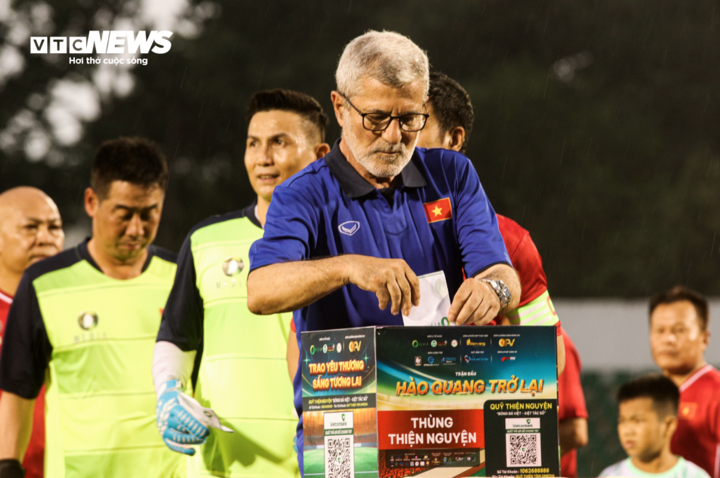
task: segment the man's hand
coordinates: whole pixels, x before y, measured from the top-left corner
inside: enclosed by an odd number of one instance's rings
[[[347,278],[350,283],[357,285],[361,289],[375,293],[378,299],[379,308],[385,310],[390,303],[392,315],[396,315],[400,312],[409,316],[412,306],[418,306],[420,302],[420,284],[417,277],[404,260],[400,259],[383,259],[359,255],[340,256],[347,265]]]
[[[180,380],[173,379],[164,383],[160,392],[156,409],[156,419],[158,428],[164,441],[168,447],[174,451],[191,456],[195,454],[195,449],[190,446],[205,443],[210,426],[231,432],[231,430],[221,425],[213,411],[203,407],[193,398],[184,393]]]
[[[485,325],[501,313],[505,313],[516,308],[519,302],[521,293],[520,281],[514,269],[506,264],[495,264],[471,279],[465,280],[455,295],[448,314],[448,320],[456,325],[468,324],[473,325]],[[503,281],[511,295],[509,303],[503,308],[497,295],[490,285],[480,279],[491,279]]]
[[[457,325],[485,325],[496,317],[499,313],[501,309],[501,305],[500,300],[495,292],[489,284],[473,278],[465,280],[455,295],[448,314],[448,321]]]

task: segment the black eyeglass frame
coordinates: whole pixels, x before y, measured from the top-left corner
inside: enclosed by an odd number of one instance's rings
[[[344,94],[340,93],[340,94],[348,103],[362,118],[362,125],[366,130],[374,132],[384,132],[390,125],[394,119],[397,119],[401,130],[408,133],[421,131],[425,126],[430,115],[427,113],[408,113],[396,116],[379,113],[364,113],[359,110]],[[386,116],[389,120],[383,129],[372,129],[367,127],[365,123],[366,116],[370,115]],[[424,118],[422,125],[419,129],[407,130],[402,127],[406,124],[401,119],[406,116],[420,116]],[[424,102],[422,107],[426,109]]]

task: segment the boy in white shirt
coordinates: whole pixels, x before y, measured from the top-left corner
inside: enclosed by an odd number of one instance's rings
[[[679,399],[679,390],[671,380],[659,374],[649,374],[631,380],[620,387],[617,398],[619,405],[618,434],[622,446],[629,457],[605,469],[600,473],[600,477],[616,476],[631,477],[674,478],[710,478],[706,472],[693,463],[671,453],[670,448],[670,441],[677,426],[677,414]]]

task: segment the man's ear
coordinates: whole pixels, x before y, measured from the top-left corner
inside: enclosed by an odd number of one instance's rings
[[[88,187],[85,191],[84,198],[84,206],[87,213],[89,217],[93,218],[97,212],[100,202],[99,198],[95,192],[92,188]]]
[[[677,427],[678,422],[678,418],[670,413],[664,420],[665,429],[664,431],[665,435],[669,440],[671,436],[672,437]]]
[[[321,143],[315,147],[315,154],[317,159],[321,159],[323,157],[327,154],[328,154],[331,149],[329,145],[326,143]]]
[[[455,127],[446,134],[446,139],[449,143],[447,148],[458,152],[462,149],[465,139],[465,129],[461,126]]]
[[[331,100],[333,104],[333,107],[336,118],[341,128],[343,128],[342,109],[345,105],[345,100],[339,92],[333,91],[331,94]]]

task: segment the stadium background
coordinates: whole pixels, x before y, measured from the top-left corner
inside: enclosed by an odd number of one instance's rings
[[[590,444],[579,452],[579,475],[589,476],[623,456],[615,435],[614,387],[631,373],[653,368],[647,344],[645,297],[679,282],[711,296],[720,296],[720,187],[720,102],[717,87],[720,82],[720,9],[714,0],[558,1],[354,1],[258,2],[169,0],[0,1],[0,191],[24,183],[47,191],[61,207],[70,246],[89,233],[89,224],[82,208],[82,193],[89,181],[89,159],[100,141],[121,135],[142,135],[159,142],[171,162],[171,178],[158,243],[176,250],[191,226],[208,215],[238,209],[253,199],[242,162],[246,125],[244,110],[249,96],[260,88],[287,87],[313,94],[329,112],[335,64],[346,42],[369,28],[400,31],[427,50],[433,66],[458,80],[472,96],[477,118],[468,151],[495,208],[530,230],[544,259],[551,295],[585,362],[583,381],[590,412]],[[172,49],[165,55],[148,54],[148,66],[68,65],[68,55],[29,55],[29,36],[84,36],[91,30],[172,30]],[[327,138],[331,144],[340,132],[333,118]],[[711,347],[710,363],[720,365],[720,356]]]

